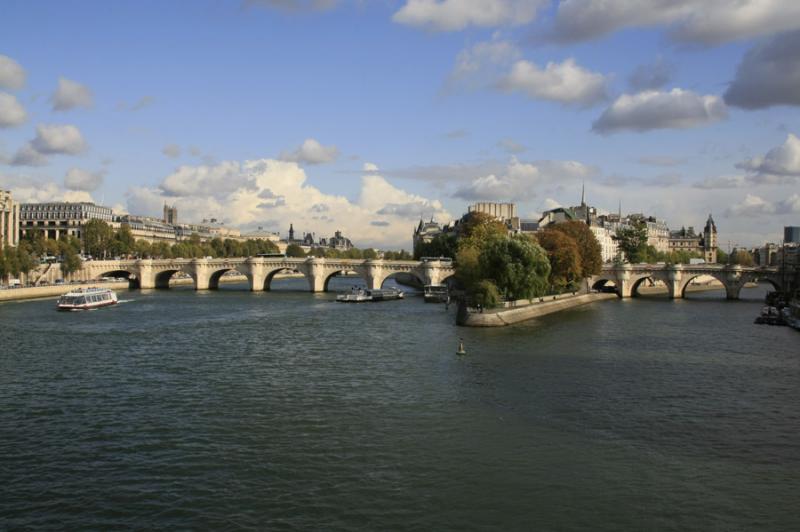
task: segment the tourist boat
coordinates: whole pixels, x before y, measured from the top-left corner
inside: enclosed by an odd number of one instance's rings
[[[800,332],[800,297],[796,296],[790,301],[788,306],[783,308],[784,314],[784,320],[786,324]]]
[[[445,285],[424,285],[424,301],[427,303],[446,303],[449,299],[448,287]]]
[[[353,287],[349,293],[339,294],[336,299],[339,302],[349,302],[353,303],[364,302],[374,302],[398,299],[403,299],[404,295],[403,292],[395,288],[381,289],[366,289]]]
[[[366,293],[371,297],[371,301],[382,301],[398,299],[403,299],[404,295],[403,292],[395,288],[389,288],[385,289],[381,289],[367,290]]]
[[[68,311],[89,310],[116,304],[118,301],[116,293],[110,289],[100,288],[90,288],[73,290],[61,296],[58,301],[57,306],[58,310]]]
[[[346,302],[351,303],[372,301],[372,296],[367,293],[367,291],[362,288],[357,287],[353,286],[349,293],[338,294],[336,300],[339,302]]]

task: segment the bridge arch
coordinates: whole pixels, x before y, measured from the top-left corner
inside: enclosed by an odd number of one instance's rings
[[[273,280],[277,274],[284,273],[289,273],[302,274],[308,280],[308,276],[306,272],[299,268],[284,267],[273,268],[266,275],[264,279],[263,290],[266,291],[271,291],[271,285]]]
[[[623,297],[620,293],[619,286],[617,279],[610,277],[602,277],[598,278],[592,279],[591,289],[602,292],[614,293],[618,295],[618,297]]]
[[[405,275],[411,277],[423,286],[427,284],[426,280],[424,276],[415,271],[411,270],[412,271],[396,271],[390,272],[385,276],[381,279],[380,288],[385,284],[387,280],[391,279],[395,279],[399,276],[403,276]]]
[[[368,288],[369,286],[368,281],[363,273],[356,268],[351,269],[342,269],[324,273],[323,291],[328,293],[329,289],[329,284],[332,279],[336,277],[344,277],[346,273],[352,272],[356,272],[358,275],[358,279],[364,283]]]
[[[117,269],[115,270],[106,271],[95,277],[98,278],[109,277],[117,279],[123,277],[128,280],[129,285],[129,289],[135,289],[140,287],[140,280],[136,274],[137,273],[124,269]]]
[[[248,269],[241,266],[240,264],[236,266],[225,266],[213,271],[209,276],[208,283],[208,289],[213,290],[219,289],[219,285],[222,277],[229,272],[234,271],[247,277],[249,284],[252,284],[252,274]]]
[[[697,278],[706,276],[711,277],[721,283],[722,287],[716,287],[726,293],[726,297],[730,297],[731,288],[725,275],[721,275],[714,272],[699,272],[695,274],[686,275],[682,280],[679,289],[681,298],[686,298],[687,290],[691,283]],[[736,290],[736,296],[738,299],[738,290]]]
[[[176,268],[174,269],[166,269],[154,273],[154,284],[156,289],[168,289],[170,286],[170,281],[176,273],[182,273],[187,274],[192,278],[194,287],[197,288],[197,275],[190,271],[188,272],[180,268]]]

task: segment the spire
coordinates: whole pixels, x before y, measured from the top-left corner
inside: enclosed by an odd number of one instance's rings
[[[582,182],[581,205],[581,206],[585,206],[585,182],[586,181]]]
[[[621,198],[619,201],[618,214],[620,221],[622,220],[621,213]]]

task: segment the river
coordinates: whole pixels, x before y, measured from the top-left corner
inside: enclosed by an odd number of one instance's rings
[[[97,529],[516,530],[799,530],[800,522],[800,335],[792,329],[753,325],[765,292],[760,288],[743,290],[744,301],[727,302],[722,290],[694,295],[680,302],[654,297],[596,303],[509,328],[484,330],[454,327],[454,308],[424,304],[420,298],[363,305],[335,304],[333,294],[315,295],[289,290],[306,286],[304,280],[277,281],[273,292],[251,293],[236,285],[200,294],[184,287],[167,291],[120,292],[123,304],[93,312],[57,313],[52,300],[0,304],[0,528]],[[459,336],[463,338],[469,355],[455,356]],[[353,281],[336,278],[340,290]]]

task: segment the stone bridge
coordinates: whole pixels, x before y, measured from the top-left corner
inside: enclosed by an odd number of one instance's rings
[[[768,282],[777,290],[782,289],[782,275],[779,267],[747,267],[736,265],[706,264],[690,265],[675,264],[663,265],[640,264],[609,264],[603,266],[602,273],[589,278],[589,288],[600,289],[608,283],[614,283],[617,295],[622,298],[637,296],[637,290],[642,283],[648,281],[660,281],[665,284],[670,298],[683,298],[687,287],[691,281],[701,276],[711,276],[725,287],[727,299],[738,299],[741,289],[746,283],[763,281]],[[792,271],[785,274],[787,279],[794,275]]]
[[[245,258],[197,259],[151,259],[84,262],[79,275],[85,279],[96,279],[102,277],[127,277],[132,287],[145,289],[168,288],[171,277],[180,272],[192,277],[196,290],[217,289],[223,274],[232,270],[246,276],[251,291],[269,290],[272,279],[279,273],[301,273],[306,279],[311,292],[327,292],[330,279],[348,272],[354,272],[366,282],[367,287],[373,289],[380,288],[386,279],[398,273],[414,276],[421,284],[441,284],[455,273],[451,261],[405,261],[272,257],[251,257]]]

